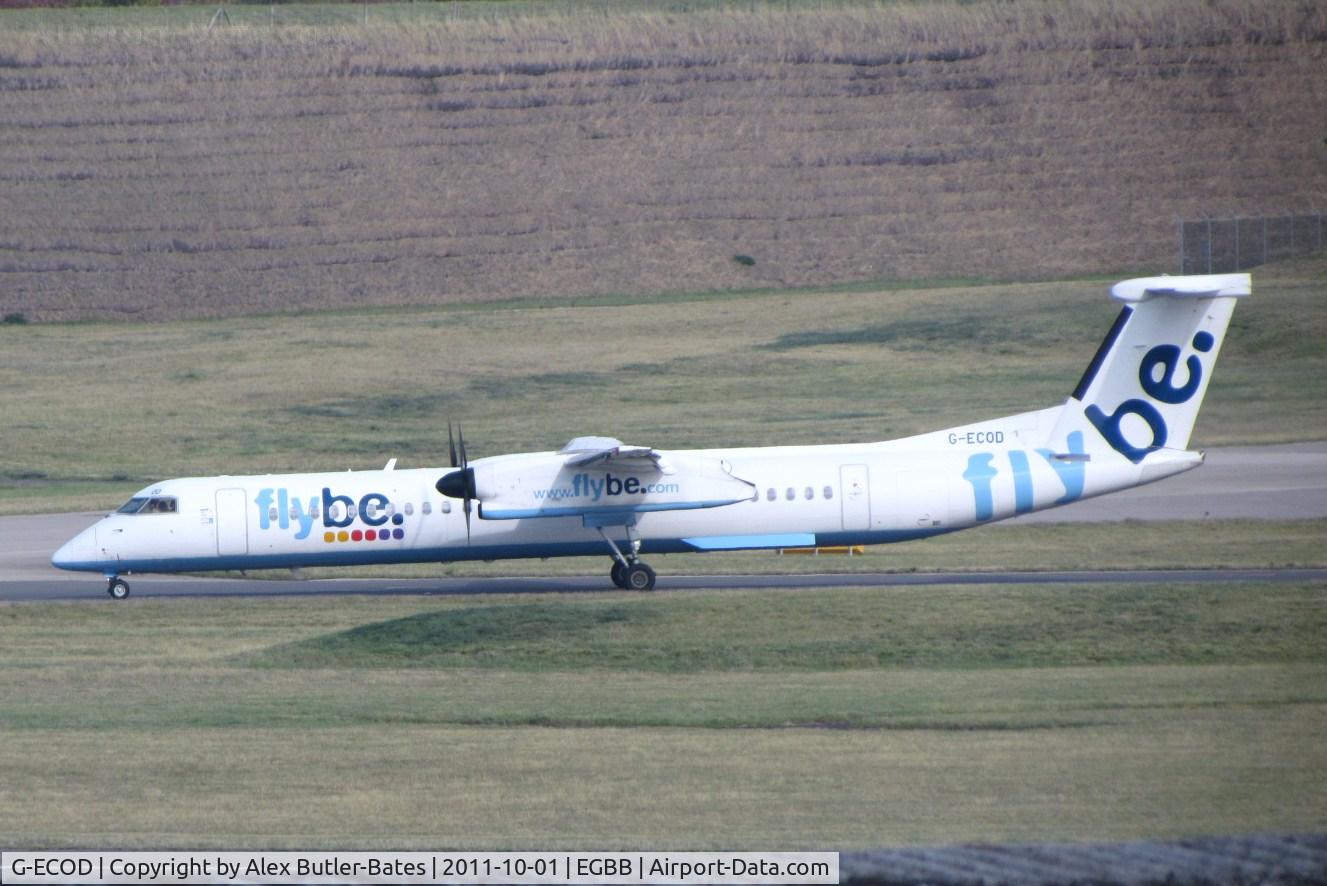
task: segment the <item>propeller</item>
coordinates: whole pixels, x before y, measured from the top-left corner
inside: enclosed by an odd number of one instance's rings
[[[446,474],[436,483],[435,488],[442,494],[449,497],[462,499],[466,525],[467,545],[470,541],[472,501],[476,496],[474,469],[468,466],[468,459],[465,446],[463,430],[458,422],[456,429],[456,435],[454,439],[451,424],[449,421],[449,451],[452,468],[460,468]],[[459,443],[459,462],[458,459],[458,441]]]

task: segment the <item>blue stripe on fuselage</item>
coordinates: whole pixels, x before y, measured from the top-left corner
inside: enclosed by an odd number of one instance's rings
[[[462,546],[385,551],[373,549],[338,551],[232,556],[143,558],[122,560],[62,562],[60,568],[72,571],[93,572],[108,575],[138,573],[164,573],[285,569],[300,567],[386,565],[401,563],[440,563],[460,561],[609,555],[602,539],[587,540],[580,542]],[[919,539],[954,531],[948,528],[920,528],[915,530],[797,534],[798,546],[834,546],[860,544],[882,544]],[[689,553],[702,549],[703,537],[685,539],[645,539],[640,550],[645,554]],[[715,536],[729,549],[734,537]],[[768,543],[751,544],[752,548],[768,548]],[[753,536],[751,540],[756,542],[763,537]]]

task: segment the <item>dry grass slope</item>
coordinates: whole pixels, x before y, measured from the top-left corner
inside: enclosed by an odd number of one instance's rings
[[[1280,0],[1125,0],[1071,3],[868,5],[656,13],[638,8],[588,15],[555,5],[518,14],[360,26],[28,30],[0,27],[0,310],[43,320],[209,316],[358,305],[790,286],[852,280],[970,275],[1006,278],[1174,266],[1175,215],[1305,209],[1327,203],[1327,155],[1321,111],[1327,104],[1327,13],[1318,5]]]

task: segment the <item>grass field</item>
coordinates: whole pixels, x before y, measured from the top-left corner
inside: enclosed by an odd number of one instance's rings
[[[1327,814],[1327,755],[1320,737],[1327,724],[1327,604],[1322,585],[1205,585],[1005,587],[698,593],[465,599],[361,598],[243,601],[133,601],[124,605],[9,605],[0,609],[6,640],[0,653],[0,839],[6,846],[592,848],[836,848],[981,840],[1079,840],[1320,829]]]
[[[1320,210],[1327,198],[1320,109],[1327,104],[1327,23],[1322,6],[1289,0],[1165,0],[878,3],[706,3],[448,3],[233,7],[234,27],[205,29],[214,9],[194,6],[138,10],[0,11],[0,312],[33,320],[182,318],[379,305],[633,294],[964,276],[1014,280],[1177,268],[1176,219]]]
[[[446,464],[445,422],[462,420],[473,455],[555,448],[574,436],[595,432],[664,448],[882,440],[1064,401],[1116,314],[1106,291],[1114,278],[1045,283],[769,292],[551,306],[515,304],[383,310],[151,324],[0,325],[0,382],[6,393],[0,509],[12,514],[112,507],[150,480],[177,476],[375,468],[395,456],[403,467]],[[1192,442],[1200,446],[1327,439],[1327,258],[1308,258],[1256,271],[1254,296],[1237,309]]]

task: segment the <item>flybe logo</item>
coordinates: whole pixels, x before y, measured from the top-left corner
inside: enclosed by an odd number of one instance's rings
[[[1054,472],[1063,488],[1063,493],[1054,503],[1059,506],[1079,499],[1083,493],[1085,481],[1084,443],[1082,431],[1073,431],[1067,437],[1069,460],[1046,449],[1037,449],[1036,453],[1045,461]],[[1001,473],[993,453],[975,453],[970,456],[963,477],[972,486],[976,520],[983,521],[991,519],[995,512],[995,499],[993,482]],[[1032,466],[1027,452],[1022,450],[1009,450],[1006,455],[1014,486],[1015,514],[1021,514],[1033,510],[1035,503]]]
[[[1109,416],[1096,404],[1088,405],[1083,413],[1111,446],[1135,464],[1139,463],[1148,453],[1164,446],[1168,437],[1168,429],[1163,414],[1152,401],[1133,397],[1120,403]],[[1188,375],[1183,384],[1176,384],[1176,375],[1181,363],[1181,350],[1177,345],[1166,344],[1154,347],[1145,354],[1139,366],[1139,381],[1143,391],[1156,402],[1177,406],[1192,399],[1201,386],[1203,366],[1197,355],[1190,355],[1182,362]],[[1122,425],[1127,416],[1134,416],[1145,423],[1151,435],[1150,441],[1144,446],[1135,446],[1125,435]],[[1215,344],[1214,336],[1201,330],[1193,338],[1191,344],[1196,352],[1209,353]]]
[[[324,528],[324,541],[382,541],[404,538],[404,516],[395,512],[388,497],[380,493],[370,492],[356,500],[349,496],[334,494],[331,489],[324,487],[320,496],[310,496],[305,499],[292,495],[287,488],[265,488],[260,490],[254,500],[259,512],[259,530],[295,530],[295,539],[301,540],[310,537],[316,523]],[[357,521],[368,528],[351,528]]]

